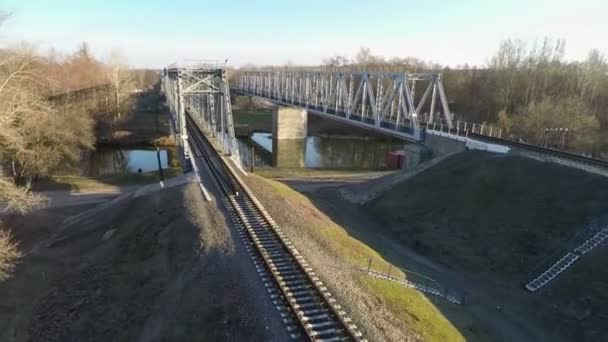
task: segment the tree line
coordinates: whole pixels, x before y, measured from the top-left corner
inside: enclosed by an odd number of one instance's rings
[[[456,120],[485,124],[502,128],[503,135],[512,139],[580,153],[593,154],[608,152],[608,137],[600,132],[608,127],[608,65],[606,56],[597,50],[591,50],[584,61],[574,61],[565,59],[566,41],[546,38],[536,42],[508,39],[500,43],[496,52],[485,65],[474,66],[468,65],[449,67],[412,57],[386,57],[373,54],[369,48],[362,47],[354,57],[339,55],[326,58],[320,68],[328,70],[422,73],[427,72],[440,72],[450,107]],[[299,69],[311,69],[304,66],[295,66],[289,63],[285,66],[261,67],[270,70]],[[238,69],[232,73],[231,82],[237,82]],[[422,95],[422,90],[415,93],[417,101]],[[256,68],[252,66],[243,66],[242,70]]]
[[[29,187],[33,179],[49,176],[68,165],[78,162],[82,151],[95,149],[95,126],[102,122],[113,124],[121,120],[131,104],[131,93],[149,88],[156,80],[154,72],[149,70],[130,70],[120,52],[112,52],[108,61],[103,62],[94,57],[87,43],[82,43],[73,53],[63,55],[52,49],[45,57],[26,44],[0,50],[0,210],[7,205],[9,209],[24,211],[37,203],[40,199],[29,192]],[[84,99],[68,95],[81,89],[101,86],[105,91],[96,92],[95,96]]]
[[[570,61],[565,59],[566,41],[545,38],[541,41],[532,43],[519,40],[509,39],[502,41],[487,65],[477,66],[464,65],[452,68],[433,63],[428,63],[416,58],[386,58],[374,55],[366,48],[361,48],[353,60],[343,56],[335,56],[324,60],[324,66],[332,68],[352,68],[370,71],[428,72],[440,72],[451,109],[457,119],[473,122],[490,124],[500,127],[512,138],[532,143],[584,153],[607,152],[608,138],[600,132],[608,127],[608,63],[605,55],[597,50],[591,50],[584,61]]]

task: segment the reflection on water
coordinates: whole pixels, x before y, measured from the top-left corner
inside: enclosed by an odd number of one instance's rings
[[[100,148],[90,154],[90,156],[83,162],[82,175],[89,176],[95,176],[122,173],[137,173],[141,168],[141,172],[146,172],[158,170],[157,150],[129,149],[122,149]],[[168,167],[171,156],[169,150],[160,150],[161,167],[164,169]]]
[[[270,133],[254,133],[251,137],[254,146],[255,166],[301,167],[312,168],[349,168],[354,167],[359,168],[374,169],[383,167],[387,153],[403,147],[404,143],[393,140],[363,140],[358,138],[340,137],[324,137],[310,136],[304,139],[275,140]],[[249,166],[251,159],[251,146],[244,141],[238,141],[241,149],[241,155],[244,165]]]

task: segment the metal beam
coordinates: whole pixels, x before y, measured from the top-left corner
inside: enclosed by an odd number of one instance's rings
[[[289,104],[318,112],[385,129],[393,129],[403,134],[409,135],[410,139],[421,140],[423,135],[419,117],[420,112],[426,109],[431,111],[429,117],[434,118],[435,103],[438,95],[441,105],[443,120],[448,127],[452,128],[452,116],[449,110],[440,75],[435,73],[413,74],[386,72],[359,72],[303,71],[246,71],[240,73],[237,90],[244,94],[260,96],[278,103]],[[415,85],[416,82],[427,83],[426,90],[417,105],[413,88],[409,84]],[[431,97],[430,106],[427,100]]]
[[[167,100],[167,104],[178,127],[179,133],[185,142],[187,138],[185,117],[186,113],[201,125],[200,126],[211,137],[215,137],[226,155],[230,155],[240,166],[240,159],[233,124],[229,87],[226,72],[225,63],[214,61],[196,61],[179,64],[173,64],[164,69],[161,85],[162,90]]]

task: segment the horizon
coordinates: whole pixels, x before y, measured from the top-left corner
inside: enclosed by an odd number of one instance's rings
[[[136,1],[125,4],[115,0],[105,2],[93,1],[84,6],[73,0],[54,1],[52,5],[29,1],[9,0],[0,10],[11,14],[0,31],[0,46],[6,47],[28,42],[43,56],[52,48],[63,54],[73,53],[81,42],[88,42],[98,60],[106,60],[112,50],[118,49],[125,55],[129,64],[137,68],[161,68],[182,59],[229,59],[231,66],[258,65],[320,65],[324,59],[337,55],[353,58],[361,47],[369,48],[372,54],[388,58],[397,57],[402,58],[411,57],[449,67],[486,65],[504,39],[519,39],[531,45],[548,37],[554,40],[564,39],[566,43],[565,60],[583,60],[592,49],[607,53],[608,41],[602,38],[602,32],[608,32],[608,22],[601,19],[608,9],[608,4],[598,0],[581,0],[574,9],[564,0],[550,2],[544,0],[491,3],[475,0],[460,4],[436,0],[423,3],[408,4],[391,0],[352,4],[342,0],[326,4],[317,0],[304,4],[284,4],[276,0],[268,0],[256,5],[241,0],[228,4],[214,3],[210,4],[185,0],[168,7]],[[201,14],[210,9],[217,14],[208,16]]]

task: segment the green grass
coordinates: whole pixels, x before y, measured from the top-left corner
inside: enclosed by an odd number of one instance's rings
[[[489,272],[495,275],[516,278],[519,282],[530,268],[555,251],[565,247],[564,243],[592,217],[608,210],[608,190],[608,179],[573,169],[520,157],[500,156],[479,152],[468,152],[448,158],[425,172],[399,184],[366,206],[370,213],[382,221],[397,239],[422,253],[449,264],[457,265],[474,272]]]
[[[261,168],[254,170],[254,173],[265,178],[324,178],[341,177],[356,176],[364,174],[375,173],[379,174],[391,171],[371,171],[368,169],[352,168],[330,169],[299,168],[283,168],[278,167],[274,168]]]
[[[462,307],[450,304],[446,304],[454,317],[461,321],[465,321],[470,328],[462,333],[444,316],[437,306],[416,290],[394,283],[368,277],[362,274],[354,279],[361,287],[384,303],[396,319],[407,322],[410,327],[428,341],[458,341],[471,340],[478,340],[482,341],[491,339],[487,334],[475,330],[472,317]],[[349,235],[347,231],[332,221],[315,207],[308,198],[283,184],[272,180],[264,180],[264,187],[275,196],[284,200],[286,206],[299,209],[294,213],[299,216],[298,222],[302,223],[301,229],[306,229],[312,238],[327,249],[330,253],[352,265],[366,268],[371,257],[375,269],[387,270],[390,264],[375,251],[364,243]],[[393,266],[392,275],[403,277],[403,273]]]
[[[395,283],[373,278],[366,277],[362,277],[361,281],[363,282],[369,291],[375,294],[385,302],[391,311],[395,312],[397,316],[405,319],[410,327],[421,334],[427,341],[465,341],[465,337],[457,330],[453,328],[452,324],[442,313],[429,299],[417,292],[404,287]],[[476,340],[481,341],[490,340],[489,336],[481,331],[477,332],[469,322],[469,327],[465,336],[467,341]]]

